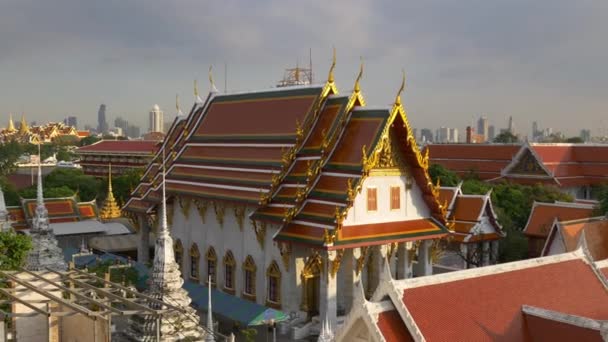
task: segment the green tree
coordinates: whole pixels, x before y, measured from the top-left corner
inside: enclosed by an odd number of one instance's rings
[[[493,142],[498,143],[519,143],[520,141],[518,137],[509,131],[504,131],[494,138]]]
[[[96,136],[87,136],[89,137],[85,137],[80,140],[80,146],[85,146],[93,144],[101,140],[102,139]]]
[[[106,273],[110,270],[110,281],[118,283],[124,283],[125,286],[136,285],[139,279],[139,275],[138,271],[134,268],[126,265],[120,265],[123,267],[114,267],[110,268],[111,265],[119,265],[110,259],[105,261],[99,261],[93,266],[88,268],[88,271],[95,274],[99,277],[103,278]]]
[[[69,197],[74,195],[75,191],[66,186],[56,187],[48,187],[44,186],[43,193],[45,198],[56,198]],[[31,199],[36,198],[37,194],[37,187],[33,186],[22,190],[19,192],[19,196],[26,199]]]
[[[608,184],[604,184],[600,186],[599,186],[594,189],[594,191],[597,195],[597,198],[599,202],[598,210],[597,211],[597,215],[608,215]]]
[[[5,270],[15,270],[19,267],[22,266],[26,259],[27,254],[31,247],[31,239],[28,235],[18,234],[12,231],[7,232],[0,232],[0,269]]]
[[[71,189],[74,193],[77,192],[81,201],[90,201],[96,199],[98,194],[102,188],[102,184],[100,180],[92,176],[85,175],[81,169],[65,168],[57,168],[45,177],[44,182],[45,187],[60,187],[65,186]]]
[[[565,142],[570,143],[584,143],[583,139],[580,137],[571,137],[565,140],[567,141]]]
[[[436,185],[438,178],[441,186],[454,186],[458,185],[459,181],[457,174],[450,170],[439,164],[430,164],[428,171],[430,176],[434,184]]]
[[[20,143],[16,141],[9,141],[4,143],[0,144],[0,175],[5,176],[12,173],[16,168],[16,164],[20,156],[24,154],[26,151],[25,145]]]
[[[120,176],[112,178],[112,184],[114,195],[120,205],[125,204],[132,192],[139,183],[141,178],[143,174],[143,170],[139,169],[128,169]]]
[[[53,144],[57,146],[78,146],[79,144],[79,138],[75,136],[67,135],[57,136],[53,141]]]
[[[467,179],[463,181],[463,183],[460,189],[464,192],[462,193],[471,194],[486,194],[492,187],[491,185],[487,183],[477,179]]]

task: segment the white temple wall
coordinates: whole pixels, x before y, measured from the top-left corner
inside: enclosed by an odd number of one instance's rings
[[[421,190],[413,180],[408,180],[406,175],[382,176],[375,176],[371,175],[365,179],[360,193],[356,195],[353,205],[349,210],[346,218],[343,224],[344,226],[376,223],[416,219],[430,216],[429,210],[423,200]],[[390,190],[391,186],[400,186],[400,209],[396,210],[390,210]],[[367,211],[367,188],[375,187],[377,190],[377,211]],[[407,189],[407,183],[410,183],[410,189]]]
[[[244,273],[243,264],[247,256],[251,254],[256,266],[256,303],[266,306],[268,280],[266,271],[274,259],[281,270],[281,303],[284,311],[297,310],[297,305],[294,309],[292,304],[288,304],[293,296],[292,289],[295,281],[289,279],[294,272],[294,264],[290,265],[289,273],[285,268],[280,252],[272,238],[279,227],[267,224],[264,239],[264,248],[260,246],[252,224],[248,217],[254,207],[248,207],[243,216],[243,229],[239,228],[238,220],[235,214],[234,205],[224,204],[223,225],[219,224],[213,204],[209,203],[205,215],[204,223],[196,206],[192,203],[187,217],[184,217],[182,210],[177,203],[173,212],[173,218],[171,234],[174,240],[180,239],[183,247],[183,258],[182,267],[184,279],[190,279],[190,265],[191,261],[189,253],[192,243],[197,243],[200,255],[199,264],[199,283],[205,283],[207,276],[207,253],[209,246],[213,246],[216,254],[217,289],[224,291],[225,270],[223,260],[227,250],[231,251],[235,260],[235,296],[242,297],[244,282]]]

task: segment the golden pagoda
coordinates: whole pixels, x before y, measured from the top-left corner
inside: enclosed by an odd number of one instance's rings
[[[100,211],[99,217],[104,220],[114,219],[121,217],[121,211],[116,202],[113,194],[111,178],[112,179],[111,163],[109,166],[108,187],[108,192],[106,200],[104,202],[103,206]]]
[[[25,115],[23,113],[22,116],[19,130],[19,134],[22,135],[26,135],[28,132],[29,134],[29,127],[25,119]]]
[[[8,126],[6,131],[9,133],[13,133],[17,131],[16,130],[13,121],[12,114],[9,114],[9,121]]]

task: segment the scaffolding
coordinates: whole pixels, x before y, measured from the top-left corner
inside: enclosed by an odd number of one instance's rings
[[[42,271],[33,272],[21,268],[15,271],[0,271],[0,279],[6,286],[0,289],[2,300],[0,300],[0,315],[14,319],[41,315],[47,317],[49,332],[52,318],[80,315],[93,321],[93,342],[103,341],[124,340],[124,335],[112,331],[112,317],[125,317],[137,315],[148,318],[152,316],[156,323],[156,340],[161,341],[159,326],[163,315],[176,312],[185,315],[186,319],[191,319],[188,312],[183,308],[177,307],[139,292],[133,288],[109,281],[109,272],[104,279],[88,272],[74,268],[71,262],[68,270],[59,272],[47,268]],[[213,331],[209,331],[203,326],[206,333],[214,336],[217,341],[227,341],[228,337]],[[30,312],[16,312],[7,310],[7,303],[9,308],[14,308],[17,303],[31,310]],[[103,322],[103,326],[108,330],[103,333],[97,331],[98,326],[97,322]],[[22,293],[35,294],[36,299],[24,299]],[[107,336],[107,338],[98,339],[98,336]]]
[[[285,70],[284,75],[282,80],[277,83],[277,87],[282,87],[302,85],[309,85],[313,83],[313,78],[312,67],[308,68],[301,68],[297,66],[294,68],[289,68]]]

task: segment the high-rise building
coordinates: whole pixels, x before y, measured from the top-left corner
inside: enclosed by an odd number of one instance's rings
[[[149,132],[164,132],[164,127],[163,112],[162,112],[157,104],[155,104],[151,111],[149,113]]]
[[[440,127],[436,132],[436,142],[444,143],[448,143],[451,142],[451,138],[450,133],[451,133],[451,129],[446,127]]]
[[[488,131],[487,140],[492,141],[493,141],[496,135],[495,128],[495,126],[494,125],[490,125],[489,127],[488,125]]]
[[[108,131],[108,126],[106,118],[106,106],[105,104],[101,104],[98,111],[98,124],[97,129],[98,133],[102,133],[102,134]]]
[[[477,125],[477,133],[478,135],[482,135],[484,138],[484,140],[487,140],[489,134],[488,129],[488,120],[486,116],[482,115],[479,119]]]
[[[449,128],[449,135],[450,137],[449,142],[456,143],[460,142],[459,141],[459,133],[457,128]]]
[[[121,117],[116,117],[114,121],[114,127],[119,128],[121,128],[123,132],[127,132],[129,123],[127,123],[129,122]]]
[[[538,124],[535,120],[532,124],[532,136],[534,140],[539,134]]]
[[[509,116],[508,124],[508,128],[507,129],[511,134],[515,135],[515,125],[512,116]]]
[[[426,128],[422,128],[424,129],[421,129],[420,138],[421,138],[421,142],[432,142],[434,141],[433,136],[431,129]]]
[[[582,129],[580,133],[580,137],[584,142],[588,142],[591,141],[591,130],[587,129]]]
[[[64,124],[68,126],[71,126],[77,129],[77,117],[73,116],[69,116],[64,119]]]
[[[127,136],[131,138],[139,138],[141,135],[140,127],[133,125],[128,125],[126,132],[127,132]]]

